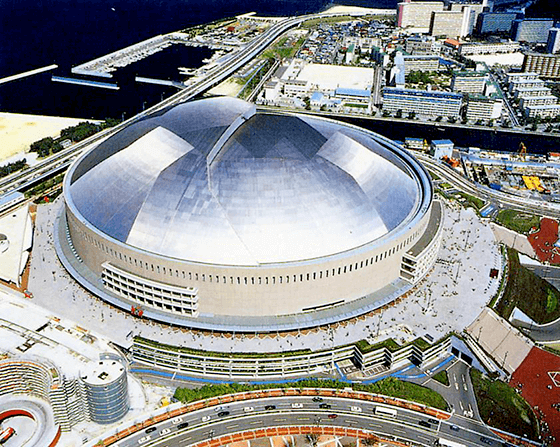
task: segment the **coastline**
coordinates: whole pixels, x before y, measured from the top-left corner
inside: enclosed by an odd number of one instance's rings
[[[2,143],[0,146],[0,164],[3,164],[21,159],[29,150],[30,145],[34,142],[47,137],[58,137],[62,129],[76,125],[82,122],[92,120],[61,117],[38,115],[0,112],[0,140]]]

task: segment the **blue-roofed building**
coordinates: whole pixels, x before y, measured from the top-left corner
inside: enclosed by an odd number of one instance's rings
[[[462,94],[447,92],[431,91],[385,87],[383,90],[383,110],[393,113],[400,110],[404,113],[414,112],[419,115],[452,117],[458,118],[463,98]]]
[[[337,88],[335,91],[335,96],[341,98],[345,99],[362,100],[368,100],[371,96],[371,91],[367,90],[347,88]]]

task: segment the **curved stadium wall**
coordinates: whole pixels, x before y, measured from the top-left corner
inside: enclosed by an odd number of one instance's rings
[[[76,171],[89,163],[87,153],[78,160],[69,171],[65,180],[65,211],[60,217],[57,242],[59,255],[66,268],[84,285],[99,296],[126,310],[136,307],[143,309],[145,315],[168,323],[212,329],[263,330],[276,329],[268,322],[286,316],[282,329],[291,329],[342,320],[370,310],[373,302],[385,304],[412,284],[402,276],[403,256],[419,242],[427,228],[432,212],[433,191],[428,174],[416,160],[394,143],[380,136],[348,125],[314,118],[321,125],[335,125],[371,140],[391,156],[391,161],[415,181],[420,195],[410,213],[391,231],[365,244],[340,252],[303,260],[263,263],[256,265],[232,265],[181,259],[138,248],[121,241],[98,229],[78,210],[71,193],[72,178]]]

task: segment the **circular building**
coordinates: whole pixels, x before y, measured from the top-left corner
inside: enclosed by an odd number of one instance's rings
[[[134,123],[81,156],[68,171],[64,183],[65,210],[58,219],[57,250],[64,265],[79,282],[100,297],[124,309],[165,322],[197,328],[231,331],[274,331],[316,326],[353,317],[390,302],[413,285],[431,266],[435,258],[441,209],[434,206],[432,185],[426,170],[398,145],[378,135],[350,125],[315,117],[257,111],[253,105],[233,98],[213,98],[178,105]]]
[[[119,420],[127,413],[129,406],[127,379],[126,368],[119,362],[112,360],[100,360],[97,364],[93,365],[81,379],[84,384],[91,420],[100,424],[108,424]]]

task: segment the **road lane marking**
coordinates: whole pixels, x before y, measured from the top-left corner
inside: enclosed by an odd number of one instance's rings
[[[227,428],[234,428],[239,427],[239,424],[235,424],[231,425],[225,427]]]

